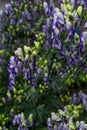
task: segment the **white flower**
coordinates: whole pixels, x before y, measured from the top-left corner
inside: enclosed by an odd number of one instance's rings
[[[83,32],[82,35],[83,38],[86,39],[87,39],[87,32]]]
[[[70,30],[72,26],[71,22],[67,19],[66,20],[66,26],[67,30]]]
[[[0,15],[4,14],[3,13],[3,10],[0,10]]]
[[[45,12],[47,13],[49,9],[48,7],[48,3],[46,2],[44,2],[43,5]]]
[[[19,58],[23,58],[23,53],[21,48],[19,48],[15,51],[15,56],[16,54]]]
[[[11,65],[10,66],[11,68],[15,66],[16,64],[15,59],[14,61],[14,56],[12,56],[11,55],[10,60]]]
[[[85,24],[84,23],[84,28],[87,29],[87,20]]]
[[[25,122],[25,118],[24,113],[21,113],[21,118],[22,122]]]
[[[25,60],[26,60],[30,57],[29,56],[27,53],[25,56]]]
[[[52,119],[53,121],[57,121],[58,119],[57,115],[53,112],[51,113]]]

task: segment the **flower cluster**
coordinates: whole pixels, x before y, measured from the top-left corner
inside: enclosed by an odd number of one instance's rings
[[[87,130],[87,119],[86,115],[87,111],[87,95],[83,91],[84,89],[82,88],[83,84],[86,85],[87,75],[87,4],[86,0],[52,0],[46,1],[48,0],[10,0],[9,4],[7,4],[4,11],[0,14],[4,24],[1,30],[0,39],[4,46],[1,48],[0,53],[0,102],[0,130],[16,130],[14,129],[23,130],[60,130]],[[79,88],[83,89],[81,92]],[[77,90],[79,92],[77,95]],[[56,109],[58,111],[55,113]],[[51,112],[51,117],[49,116]]]
[[[47,126],[48,130],[58,130],[65,129],[63,130],[68,130],[72,129],[70,130],[76,129],[80,130],[81,129],[86,130],[87,128],[87,124],[83,121],[77,121],[82,113],[83,113],[83,109],[87,110],[85,107],[83,102],[79,102],[82,100],[82,97],[86,97],[87,95],[85,94],[81,91],[78,93],[79,97],[78,100],[80,100],[76,102],[75,94],[72,96],[75,96],[71,98],[73,99],[69,102],[72,102],[68,105],[64,106],[64,108],[62,109],[58,109],[58,112],[56,113],[52,112],[51,114],[51,118],[48,118],[47,122]],[[80,103],[83,105],[78,104]],[[75,119],[76,123],[74,121]]]
[[[21,46],[25,44],[25,43],[33,45],[34,40],[36,39],[35,37],[35,33],[38,28],[38,31],[41,30],[41,25],[45,20],[43,14],[42,16],[43,12],[42,2],[40,1],[21,0],[20,1],[12,0],[11,0],[9,4],[6,4],[5,10],[3,11],[2,16],[3,14],[4,24],[4,29],[2,29],[1,34],[1,38],[2,42],[6,45],[5,46],[9,47],[13,50],[18,46],[20,47]],[[41,18],[40,16],[39,14],[41,14]]]
[[[33,86],[35,83],[34,81],[33,83],[34,77],[32,74],[34,73],[32,72],[34,68],[33,65],[32,61],[31,61],[27,58],[29,58],[28,52],[30,48],[29,49],[26,45],[25,47],[24,45],[25,57],[23,56],[23,52],[21,48],[18,48],[15,52],[15,56],[11,56],[10,61],[8,66],[9,78],[9,83],[8,88],[9,90],[13,90],[15,87],[16,77],[20,76],[19,75],[23,73],[24,75],[24,79],[29,80],[31,85]]]
[[[44,8],[45,12],[48,16],[46,21],[46,25],[43,26],[43,31],[46,35],[46,46],[47,50],[51,47],[54,51],[58,51],[56,55],[58,55],[57,60],[58,64],[59,62],[62,64],[60,68],[60,75],[61,77],[65,77],[73,73],[74,77],[78,77],[78,71],[81,71],[86,74],[87,70],[86,55],[86,46],[87,32],[85,31],[86,25],[87,24],[85,20],[83,23],[83,16],[81,15],[86,14],[86,13],[80,2],[76,2],[78,3],[75,8],[75,1],[70,0],[72,1],[71,2],[67,1],[67,2],[65,1],[61,2],[59,7],[51,8],[51,7],[48,3],[44,2]]]
[[[87,95],[80,90],[80,91],[77,96],[75,92],[72,97],[72,102],[73,104],[82,103],[83,106],[86,111],[87,109]]]
[[[10,60],[8,66],[9,77],[8,84],[8,90],[10,91],[14,89],[15,87],[17,78],[20,77],[21,77],[23,81],[24,79],[26,83],[27,80],[28,85],[36,87],[37,86],[40,84],[45,84],[43,85],[47,86],[49,81],[48,80],[48,70],[47,61],[45,58],[43,62],[44,55],[43,58],[41,57],[42,53],[40,56],[41,51],[41,47],[43,47],[43,39],[41,39],[45,36],[42,33],[36,36],[37,37],[39,38],[39,41],[34,41],[34,46],[30,47],[25,45],[23,49],[19,48],[17,48],[16,52],[15,50],[15,55],[10,57]],[[44,53],[44,47],[42,50],[43,54]],[[44,83],[39,82],[37,81],[40,80]]]
[[[29,115],[28,120],[29,121],[25,120],[25,117],[23,113],[22,113],[14,116],[12,121],[13,125],[18,125],[18,128],[16,129],[21,130],[29,130],[30,126],[31,128],[33,124],[32,114]]]

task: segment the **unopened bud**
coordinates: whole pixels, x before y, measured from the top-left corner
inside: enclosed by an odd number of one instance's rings
[[[79,6],[77,9],[77,14],[80,16],[82,12],[82,6]]]

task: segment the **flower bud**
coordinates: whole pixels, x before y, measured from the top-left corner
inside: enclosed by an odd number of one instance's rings
[[[33,117],[32,119],[33,115],[34,114],[30,114],[28,118],[28,121],[31,126],[33,122]]]
[[[11,93],[9,92],[7,92],[7,97],[10,98],[11,98]]]
[[[3,96],[2,101],[4,104],[6,101],[6,100]]]
[[[72,6],[69,4],[67,4],[66,7],[68,11],[72,11]]]
[[[37,51],[35,49],[32,53],[32,56],[36,56],[37,55]]]
[[[30,49],[31,48],[25,45],[24,48],[24,52],[27,53],[28,53],[28,52]]]
[[[37,50],[38,48],[39,50],[40,43],[35,41],[34,43]]]
[[[0,125],[0,130],[2,130],[2,127]]]
[[[77,14],[80,16],[82,12],[82,6],[79,6],[77,9]]]

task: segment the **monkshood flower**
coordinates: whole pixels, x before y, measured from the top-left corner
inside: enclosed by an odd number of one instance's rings
[[[16,52],[15,50],[15,55],[19,57],[21,59],[23,59],[23,53],[21,48],[17,48]]]
[[[85,122],[81,121],[80,122],[78,121],[77,120],[75,124],[74,120],[78,118],[81,113],[82,107],[83,106],[79,105],[69,104],[71,105],[67,105],[63,108],[65,109],[58,109],[58,112],[56,113],[52,112],[51,114],[51,118],[48,118],[47,123],[47,129],[50,130],[54,130],[54,128],[58,130],[71,130],[69,129],[73,130],[71,129],[85,130],[87,128],[87,124],[86,126]]]
[[[4,11],[0,10],[0,16],[4,13],[2,12]]]
[[[30,51],[33,51],[29,48],[31,47],[25,46],[24,47],[24,51],[20,48],[19,48],[15,51],[15,55],[10,57],[10,61],[8,65],[9,78],[8,81],[8,87],[9,91],[13,90],[16,86],[16,81],[17,77],[21,74],[22,76],[23,74],[24,80],[29,81],[31,82],[29,82],[31,86],[36,86],[36,80],[37,80],[36,76],[35,72],[36,74],[36,59],[35,55],[32,59],[32,55],[29,55]],[[46,83],[47,81],[47,74],[45,74],[44,82]]]
[[[64,73],[64,76],[62,76],[63,78],[69,76],[69,74],[67,74],[67,71],[72,68],[73,68],[73,72],[73,75],[76,76],[77,71],[75,71],[74,70],[75,69],[77,68],[78,72],[80,70],[84,72],[85,73],[87,72],[86,55],[86,31],[83,30],[86,28],[86,23],[82,26],[84,27],[79,26],[82,24],[83,24],[81,17],[82,13],[83,10],[84,12],[83,6],[79,5],[76,6],[76,9],[74,9],[75,1],[73,0],[71,1],[64,2],[66,1],[64,1],[60,3],[60,7],[55,7],[48,16],[46,23],[43,27],[43,31],[46,36],[46,42],[45,46],[48,51],[52,46],[53,51],[54,50],[58,50],[58,53],[55,55],[58,55],[60,60],[61,58],[63,63],[63,60],[66,61],[66,64],[63,70],[58,71],[58,73],[62,73],[61,71],[65,72]],[[77,24],[81,24],[79,25]]]
[[[87,8],[87,1],[85,0],[77,0],[77,2],[76,0],[77,4],[81,5],[85,5],[84,6],[85,11]]]
[[[66,116],[65,118],[64,113],[61,109],[60,112],[61,110],[61,114],[63,114],[63,115],[58,117],[59,112],[58,114],[57,114],[53,112],[51,114],[51,118],[48,118],[47,123],[47,129],[50,130],[57,130],[55,129],[59,130],[63,130],[61,129],[68,130],[69,129],[68,120],[66,120]]]
[[[80,91],[77,96],[75,92],[72,97],[72,101],[70,101],[74,104],[82,103],[81,104],[83,105],[83,109],[86,110],[87,110],[87,95],[83,92],[80,90]]]
[[[13,89],[15,86],[15,77],[18,76],[19,71],[21,67],[21,63],[17,56],[11,56],[10,61],[8,66],[9,78],[8,83],[9,81],[8,85],[9,84],[8,86],[9,90],[13,90]]]
[[[82,6],[79,6],[77,9],[77,13],[80,17],[81,16],[82,10],[83,9]]]
[[[10,4],[6,4],[5,7],[6,7],[5,10],[6,15],[8,15],[8,13],[12,11],[12,5]]]
[[[82,39],[83,37],[85,41],[87,38],[87,32],[82,32]]]
[[[77,104],[77,97],[75,92],[72,97],[72,102],[76,104]]]
[[[51,118],[48,118],[47,121],[47,126],[48,130],[51,130],[52,128],[52,123]]]
[[[45,3],[44,1],[43,6],[45,10],[45,13],[49,15],[51,14],[52,8],[46,1]]]
[[[70,3],[74,8],[75,4],[75,0],[70,0]]]
[[[33,85],[35,84],[34,76],[32,76],[33,73],[32,72],[35,66],[33,64],[33,68],[32,66],[32,62],[28,60],[30,59],[27,59],[30,57],[25,55],[25,57],[23,57],[23,53],[21,48],[18,48],[15,52],[15,56],[11,56],[10,61],[8,67],[9,77],[9,81],[8,79],[9,85],[8,86],[9,90],[13,90],[15,87],[15,81],[16,83],[15,78],[19,76],[20,72],[21,73],[23,74],[25,79],[28,80],[30,80],[30,84]]]
[[[76,12],[76,10],[73,9],[72,11],[72,7],[69,3],[66,5],[61,3],[61,8],[57,8],[57,7],[53,10],[50,16],[52,15],[52,17],[54,25],[56,24],[58,29],[58,27],[61,27],[63,28],[63,31],[67,23],[70,27],[73,27],[72,22],[74,22],[75,24],[75,22],[78,18],[78,12],[80,12],[82,11],[78,11],[79,10],[80,10],[80,7],[78,8]],[[70,20],[70,16],[71,17],[73,21]],[[65,9],[63,12],[64,7]],[[65,13],[66,12],[68,13]]]
[[[44,17],[43,12],[42,1],[37,0],[37,1],[24,0],[18,1],[12,0],[8,3],[10,4],[7,4],[3,13],[3,16],[5,23],[4,22],[5,25],[3,29],[1,34],[2,42],[4,43],[8,43],[10,44],[6,44],[11,48],[13,48],[10,50],[15,50],[16,47],[17,49],[18,44],[22,43],[21,44],[19,47],[23,44],[27,43],[28,44],[33,45],[34,40],[36,40],[35,33],[36,33],[36,29],[35,29],[37,25],[38,30],[40,29],[41,31],[41,26],[44,20],[45,20]],[[11,44],[14,44],[14,46],[11,46]]]
[[[38,81],[38,79],[42,79],[44,85],[48,85],[49,84],[49,80],[48,80],[49,78],[48,73],[47,60],[43,60],[40,56],[38,53],[40,53],[40,50],[43,43],[43,35],[44,34],[40,33],[38,38],[40,38],[39,41],[35,41],[34,44],[34,46],[26,46],[25,44],[23,49],[21,48],[20,47],[15,50],[15,52],[14,56],[11,56],[10,61],[8,67],[9,76],[8,83],[9,84],[8,87],[9,90],[13,90],[16,86],[16,83],[19,82],[17,79],[22,77],[23,81],[24,79],[26,83],[27,82],[29,86],[31,86],[35,87],[37,85]],[[41,60],[39,59],[41,58]]]
[[[78,130],[86,130],[87,128],[87,124],[83,121],[79,121],[81,122],[77,121],[76,123],[76,127],[77,125]]]
[[[84,29],[87,29],[87,20],[84,25]]]
[[[29,130],[30,126],[31,128],[33,123],[32,114],[29,115],[29,119],[27,121],[25,118],[24,113],[20,113],[22,114],[14,115],[14,116],[12,120],[12,124],[14,125],[18,125],[18,130]]]
[[[84,130],[85,128],[85,123],[82,121],[81,121],[78,127],[78,130]]]

